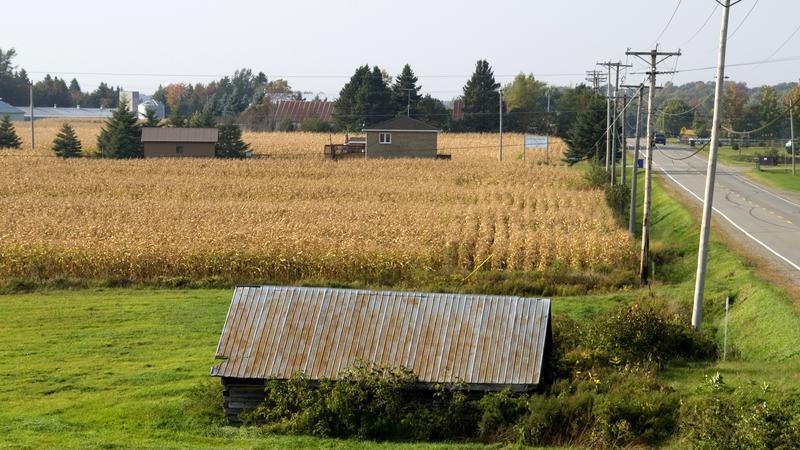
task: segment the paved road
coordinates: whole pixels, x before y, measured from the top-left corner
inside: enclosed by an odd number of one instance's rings
[[[718,164],[714,197],[714,215],[716,219],[726,222],[738,231],[740,237],[761,248],[783,273],[788,273],[796,282],[800,277],[800,197],[793,193],[780,192],[758,185],[740,173],[740,169]],[[654,173],[659,173],[701,204],[704,194],[707,160],[699,156],[691,156],[694,150],[687,147],[671,146],[658,146],[654,153]]]

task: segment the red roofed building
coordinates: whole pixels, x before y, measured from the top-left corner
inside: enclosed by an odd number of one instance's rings
[[[287,100],[279,100],[275,106],[273,117],[274,122],[278,127],[286,123],[290,123],[297,128],[306,120],[312,118],[316,118],[323,122],[332,122],[332,117],[335,107],[335,102],[331,101],[309,101]]]

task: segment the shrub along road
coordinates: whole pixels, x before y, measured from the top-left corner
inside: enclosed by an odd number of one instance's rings
[[[800,205],[800,200],[792,194],[773,190],[757,184],[745,178],[737,169],[718,163],[714,197],[714,218],[736,230],[742,241],[748,241],[761,249],[760,253],[768,254],[768,260],[780,271],[796,282],[800,279]],[[691,154],[696,150],[681,146],[668,145],[658,148],[654,154],[654,171],[662,174],[690,198],[702,204],[706,177],[707,160],[699,156]]]

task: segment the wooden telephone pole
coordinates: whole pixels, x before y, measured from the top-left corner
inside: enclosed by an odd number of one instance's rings
[[[619,88],[619,73],[621,68],[633,67],[630,65],[626,65],[619,61],[615,63],[609,61],[605,63],[597,63],[597,65],[607,67],[608,71],[607,96],[607,129],[606,166],[607,172],[610,166],[610,180],[612,187],[616,182],[616,159],[618,135],[617,134],[617,92]],[[611,70],[613,67],[615,71],[615,85],[613,95],[611,89]]]
[[[633,161],[631,181],[631,193],[629,217],[629,231],[633,236],[635,225],[635,215],[637,200],[637,183],[638,163],[640,148],[640,135],[641,129],[640,125],[641,121],[642,99],[644,84],[637,85],[623,85],[622,88],[633,88],[637,89],[637,112],[635,130],[634,156]]]
[[[704,299],[704,291],[709,237],[710,233],[717,155],[719,144],[720,114],[723,91],[726,51],[727,33],[731,0],[715,0],[724,7],[721,23],[716,82],[710,146],[704,195],[703,210],[701,226],[697,268],[692,317],[692,326],[699,331],[701,325]],[[738,0],[732,4],[738,3],[742,0]]]
[[[647,128],[647,146],[645,170],[645,182],[642,231],[642,242],[640,266],[640,279],[642,284],[648,283],[649,259],[650,221],[653,146],[653,119],[654,97],[656,86],[656,78],[658,74],[667,72],[658,72],[656,66],[672,56],[680,56],[682,52],[662,52],[657,49],[638,52],[627,51],[626,55],[638,57],[651,67],[647,73],[649,80]],[[644,57],[649,56],[649,60]]]

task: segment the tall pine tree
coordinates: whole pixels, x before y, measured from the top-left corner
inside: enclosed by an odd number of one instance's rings
[[[79,157],[81,156],[82,146],[73,128],[69,123],[64,123],[52,144],[52,148],[56,155],[64,158]]]
[[[344,86],[336,103],[334,118],[338,127],[345,130],[360,130],[365,126],[388,119],[395,115],[392,92],[388,86],[383,73],[380,68],[376,66],[371,70],[367,64],[358,68],[348,83]]]
[[[605,102],[601,96],[591,92],[586,108],[579,111],[572,127],[567,133],[566,141],[568,148],[565,157],[565,161],[571,164],[584,160],[595,160],[599,162],[606,156],[600,150],[600,146],[606,131],[606,122]]]
[[[8,114],[5,114],[0,122],[0,148],[14,148],[19,149],[21,146],[21,141],[17,134]]]
[[[118,107],[104,125],[98,137],[98,148],[102,156],[113,158],[136,158],[143,157],[143,150],[141,142],[141,129],[137,125],[137,120],[135,114],[130,111],[126,102],[121,100]]]
[[[406,115],[410,109],[410,116],[416,116],[418,112],[418,105],[421,99],[420,91],[421,87],[417,85],[418,79],[408,64],[403,67],[401,74],[397,76],[392,87],[392,94],[396,111],[401,115]]]
[[[463,88],[464,114],[464,125],[468,130],[483,132],[496,131],[499,126],[499,90],[500,84],[495,81],[492,69],[486,60],[479,60],[476,64],[476,70]]]

